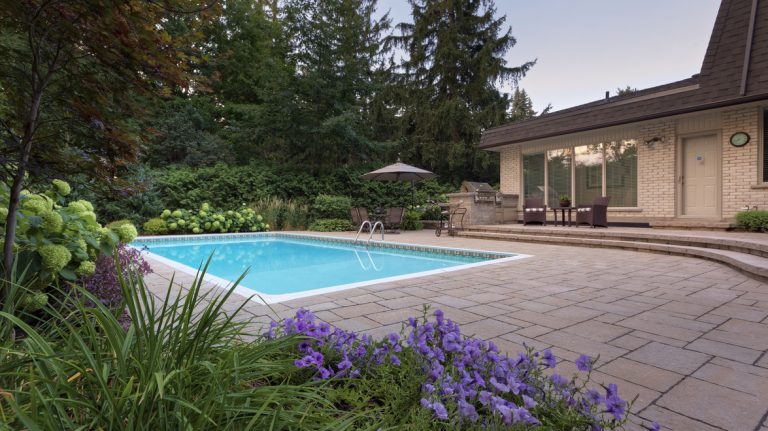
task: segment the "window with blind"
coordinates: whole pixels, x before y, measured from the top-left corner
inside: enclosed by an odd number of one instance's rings
[[[763,113],[762,143],[762,162],[763,168],[762,170],[763,182],[768,182],[768,110],[764,110]]]

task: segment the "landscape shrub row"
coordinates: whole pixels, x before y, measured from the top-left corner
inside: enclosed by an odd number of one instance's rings
[[[137,168],[121,177],[121,181],[131,186],[126,190],[118,192],[101,189],[88,178],[78,178],[77,198],[91,200],[98,209],[99,218],[103,220],[127,219],[140,226],[167,208],[198,208],[205,202],[215,208],[233,208],[245,205],[253,207],[271,199],[278,199],[298,205],[312,206],[319,195],[347,197],[351,206],[363,206],[369,208],[407,207],[413,203],[410,182],[387,182],[363,180],[359,175],[381,166],[365,166],[353,168],[342,167],[317,176],[302,172],[254,163],[246,166],[230,166],[222,164],[202,168],[174,167],[159,169]],[[415,202],[420,205],[454,191],[457,186],[429,180],[416,185]],[[348,218],[347,209],[343,215],[323,216],[313,214],[308,218]]]
[[[214,233],[247,232],[256,232],[268,230],[270,226],[264,222],[262,216],[257,214],[253,209],[246,207],[239,208],[235,210],[215,210],[207,203],[203,203],[198,210],[176,209],[172,210],[168,209],[163,210],[159,218],[150,219],[143,227],[146,234],[191,234]]]
[[[768,211],[762,210],[752,210],[748,211],[743,211],[736,214],[736,219],[737,227],[744,230],[764,232],[768,231]]]

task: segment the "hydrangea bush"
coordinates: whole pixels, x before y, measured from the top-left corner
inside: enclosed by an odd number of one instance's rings
[[[111,255],[117,244],[130,242],[138,235],[135,227],[129,223],[121,223],[108,228],[98,223],[92,204],[84,200],[69,201],[67,197],[71,191],[69,184],[61,180],[53,180],[50,186],[41,193],[33,193],[26,190],[21,193],[15,242],[18,255],[23,265],[29,265],[27,272],[36,276],[35,284],[37,291],[26,296],[22,301],[27,310],[34,311],[44,305],[48,298],[44,288],[61,280],[72,281],[91,275],[96,269],[96,259],[102,254]],[[5,184],[0,184],[0,225],[3,229],[6,220],[9,195],[9,187]]]
[[[582,354],[575,363],[582,374],[566,377],[556,372],[557,361],[549,349],[537,353],[531,348],[515,356],[504,354],[491,342],[462,336],[459,325],[446,318],[439,309],[434,314],[435,320],[409,318],[401,333],[392,333],[380,341],[374,341],[368,336],[342,330],[320,321],[308,310],[300,309],[295,316],[279,323],[272,321],[265,336],[270,339],[293,336],[298,338],[295,366],[310,373],[311,379],[347,384],[385,369],[408,367],[413,369],[402,371],[399,384],[418,384],[414,401],[416,413],[398,425],[417,429],[427,423],[429,429],[553,429],[598,430],[623,429],[631,404],[621,398],[615,383],[602,386],[589,382],[594,359]],[[655,423],[648,429],[659,429]],[[420,415],[423,421],[416,424]]]
[[[270,226],[264,222],[262,216],[257,214],[253,209],[245,207],[234,210],[221,211],[212,209],[209,204],[203,203],[197,211],[182,209],[171,210],[167,209],[160,214],[160,219],[165,222],[165,232],[173,234],[227,233],[232,232],[256,232],[269,230]]]

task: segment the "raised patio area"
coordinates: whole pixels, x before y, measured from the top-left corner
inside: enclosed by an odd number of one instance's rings
[[[493,340],[502,350],[517,352],[526,344],[541,349],[548,347],[576,373],[573,361],[581,353],[600,357],[593,380],[617,383],[624,398],[638,397],[633,409],[638,415],[627,429],[644,429],[638,424],[656,420],[669,430],[768,430],[768,391],[768,285],[723,264],[698,258],[605,248],[589,248],[527,242],[501,241],[464,237],[435,237],[432,230],[385,236],[388,241],[532,254],[525,259],[391,283],[384,283],[276,304],[268,308],[254,302],[246,306],[244,318],[253,318],[257,325],[273,317],[287,317],[301,307],[312,309],[319,317],[336,326],[379,336],[401,328],[400,322],[411,316],[420,316],[424,303],[443,310],[447,317],[461,324],[463,333]],[[155,293],[164,293],[173,269],[150,260],[155,273],[146,277],[147,284]],[[716,235],[735,240],[766,242],[758,235],[684,231],[688,238]],[[180,290],[194,278],[177,272],[175,279]],[[230,310],[240,305],[246,298],[232,297]],[[599,232],[621,232],[613,228]]]

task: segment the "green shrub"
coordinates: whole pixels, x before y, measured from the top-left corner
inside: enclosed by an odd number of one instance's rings
[[[291,201],[285,202],[285,214],[281,228],[287,230],[305,230],[308,226],[309,210],[307,205],[302,204]]]
[[[320,194],[314,200],[311,207],[312,217],[315,219],[343,219],[349,217],[349,211],[352,206],[351,199],[345,196],[339,196]]]
[[[123,221],[103,228],[97,221],[93,206],[89,201],[68,199],[70,188],[69,184],[59,179],[41,193],[21,192],[15,241],[18,259],[36,279],[35,286],[34,301],[28,302],[38,308],[47,298],[43,290],[62,280],[73,281],[92,274],[95,269],[95,261],[99,254],[111,254],[117,244],[131,242],[136,236],[136,229],[129,221]],[[0,183],[0,208],[7,209],[9,196],[9,187]],[[0,212],[0,228],[5,230],[7,210]]]
[[[272,230],[305,230],[307,226],[309,214],[308,206],[291,200],[286,201],[276,197],[272,197],[252,204],[251,208],[263,217],[263,221],[271,226]]]
[[[736,223],[739,228],[751,231],[768,231],[768,211],[762,210],[755,210],[753,211],[744,211],[736,214]]]
[[[407,209],[404,215],[400,228],[404,230],[420,230],[424,227],[422,219],[423,212],[419,210],[415,209]]]
[[[131,323],[126,331],[117,315],[82,288],[74,288],[77,295],[59,296],[62,302],[42,306],[54,318],[35,324],[27,323],[33,316],[10,312],[4,303],[0,315],[0,369],[0,429],[69,430],[82,429],[105,430],[194,430],[214,429],[231,430],[313,430],[358,429],[352,425],[356,413],[335,406],[326,385],[301,377],[305,373],[295,368],[293,354],[298,337],[263,340],[240,311],[247,301],[225,314],[223,310],[234,289],[204,293],[201,273],[182,295],[178,295],[174,286],[169,285],[164,297],[158,301],[140,278],[119,278]],[[24,337],[7,336],[9,328]]]
[[[309,225],[309,231],[326,232],[334,232],[351,231],[355,230],[355,226],[351,222],[350,220],[344,219],[317,219]]]
[[[145,222],[143,226],[143,233],[149,235],[163,235],[168,232],[168,228],[166,223],[164,219],[160,218],[153,218]]]
[[[181,234],[248,232],[258,232],[270,229],[270,225],[263,222],[263,218],[252,209],[247,207],[242,207],[236,210],[215,210],[208,203],[203,203],[197,211],[191,211],[186,209],[164,210],[159,217],[166,222],[168,233]]]

